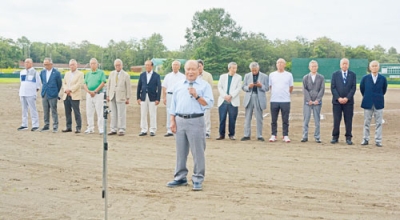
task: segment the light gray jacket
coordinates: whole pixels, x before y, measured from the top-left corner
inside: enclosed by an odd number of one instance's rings
[[[262,87],[257,88],[257,91],[259,103],[262,110],[265,110],[267,105],[266,92],[269,91],[269,80],[268,75],[265,74],[261,72],[259,72],[258,80],[262,85]],[[247,107],[251,99],[252,92],[253,88],[249,88],[249,84],[253,84],[253,76],[252,72],[245,74],[242,89],[246,93],[244,99],[244,107]]]
[[[304,99],[304,103],[311,101],[317,101],[321,102],[322,99],[325,91],[325,83],[324,76],[318,73],[316,75],[315,80],[313,83],[312,80],[311,72],[303,77],[303,89]]]

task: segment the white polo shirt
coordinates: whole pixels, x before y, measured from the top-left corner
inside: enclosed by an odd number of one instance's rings
[[[40,74],[33,67],[28,70],[25,69],[20,72],[20,79],[21,83],[19,91],[19,96],[36,96],[37,92],[37,89],[40,89],[41,85]]]

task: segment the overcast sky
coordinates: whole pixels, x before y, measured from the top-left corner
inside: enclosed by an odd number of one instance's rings
[[[344,45],[356,46],[365,45],[370,48],[380,43],[386,50],[393,46],[400,52],[400,0],[383,0],[377,1],[365,0],[259,0],[115,0],[106,2],[97,0],[1,0],[0,13],[0,36],[15,39],[25,35],[30,41],[70,43],[74,42],[79,43],[85,39],[92,43],[104,46],[112,39],[116,41],[147,38],[154,33],[160,33],[163,37],[164,43],[170,51],[178,48],[186,43],[184,36],[186,27],[191,27],[191,21],[195,12],[217,7],[224,8],[244,31],[264,33],[270,40],[279,39],[295,40],[297,36],[301,36],[311,41],[319,37],[326,36]]]

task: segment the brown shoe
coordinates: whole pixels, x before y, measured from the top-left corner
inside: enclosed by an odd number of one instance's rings
[[[107,134],[109,135],[116,135],[118,133],[116,132],[112,131]]]
[[[223,136],[218,136],[220,137],[216,138],[216,140],[222,140],[226,138]]]

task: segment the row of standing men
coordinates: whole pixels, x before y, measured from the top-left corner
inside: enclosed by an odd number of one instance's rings
[[[192,179],[194,191],[200,191],[205,177],[205,152],[207,132],[207,115],[204,119],[205,114],[214,103],[211,84],[206,83],[208,75],[203,69],[204,65],[202,61],[189,60],[185,65],[185,75],[178,72],[180,63],[176,61],[172,62],[173,72],[166,75],[162,85],[163,89],[164,102],[167,106],[168,130],[166,136],[170,136],[175,132],[176,150],[176,165],[173,180],[167,183],[168,187],[188,186],[187,176],[188,170],[186,165],[189,149],[192,153],[194,162]],[[97,111],[99,131],[102,135],[102,105],[103,99],[102,90],[106,81],[104,72],[97,69],[98,63],[94,57],[90,61],[91,71],[85,75],[76,69],[77,64],[75,60],[69,62],[71,70],[65,74],[63,82],[60,73],[52,67],[51,59],[45,58],[44,63],[45,69],[38,73],[32,68],[32,59],[25,60],[25,70],[21,72],[21,80],[20,95],[22,107],[22,125],[17,130],[28,130],[28,108],[31,112],[33,131],[39,130],[38,114],[36,108],[36,92],[42,87],[41,92],[45,124],[41,131],[49,131],[49,112],[52,111],[53,121],[53,132],[58,132],[57,100],[59,91],[64,87],[63,97],[67,123],[63,132],[72,132],[72,121],[71,112],[74,111],[76,123],[76,133],[80,133],[82,125],[79,108],[81,87],[83,80],[86,93],[86,102],[88,127],[85,133],[94,133],[94,112]],[[218,83],[219,96],[218,101],[220,124],[218,141],[225,138],[226,118],[229,114],[229,138],[235,141],[235,127],[239,103],[239,93],[241,89],[246,92],[244,99],[245,113],[245,129],[242,141],[250,140],[251,132],[251,119],[254,111],[257,121],[257,139],[263,142],[262,131],[263,120],[262,112],[266,107],[266,92],[271,91],[270,109],[272,118],[271,125],[272,134],[269,142],[277,141],[277,118],[280,110],[282,115],[283,127],[283,140],[290,143],[289,134],[290,95],[293,90],[293,79],[292,74],[284,70],[286,63],[284,59],[278,59],[276,64],[278,70],[268,75],[260,72],[258,63],[254,62],[249,65],[251,72],[246,74],[243,81],[241,76],[236,74],[237,64],[233,62],[228,64],[229,73],[222,74]],[[331,86],[334,122],[331,143],[338,143],[340,122],[343,114],[346,127],[346,143],[352,145],[352,120],[354,108],[354,96],[356,89],[356,74],[348,69],[349,61],[345,58],[340,61],[340,70],[332,74]],[[374,115],[376,122],[375,142],[378,147],[382,147],[382,119],[387,82],[385,77],[378,73],[379,64],[376,60],[370,63],[371,74],[363,77],[360,84],[360,90],[363,97],[361,106],[364,110],[364,134],[362,145],[367,145],[369,140],[369,128],[372,115]],[[107,89],[108,93],[107,99],[111,104],[111,128],[110,135],[124,135],[126,124],[126,106],[129,102],[131,85],[129,75],[122,70],[122,61],[118,59],[114,62],[115,70],[110,73]],[[161,82],[160,76],[152,70],[153,65],[151,61],[146,61],[145,66],[146,71],[140,75],[137,91],[137,101],[141,106],[141,136],[147,135],[147,111],[150,110],[150,135],[155,135],[156,127],[155,107],[160,103]],[[320,142],[319,119],[325,87],[324,77],[317,73],[318,65],[315,60],[309,63],[310,73],[304,76],[303,81],[304,104],[303,142],[308,141],[308,124],[312,111],[316,123],[314,135],[316,142]]]
[[[96,111],[99,134],[103,134],[103,87],[107,87],[107,99],[110,103],[111,109],[111,119],[109,135],[124,135],[126,128],[126,105],[130,102],[131,90],[130,75],[123,70],[123,62],[118,58],[114,63],[115,70],[111,72],[107,84],[104,72],[98,69],[98,62],[94,57],[90,61],[91,71],[85,75],[77,69],[77,62],[73,59],[69,61],[70,71],[66,73],[63,80],[59,71],[52,67],[52,60],[46,57],[43,64],[45,68],[39,73],[33,68],[31,59],[25,59],[25,67],[20,76],[21,81],[20,94],[22,109],[22,125],[17,130],[28,130],[28,108],[32,118],[32,131],[50,131],[50,111],[53,119],[53,133],[58,131],[57,103],[59,91],[64,88],[63,99],[65,108],[66,120],[66,128],[61,132],[72,132],[72,111],[74,111],[76,126],[75,133],[81,133],[82,123],[80,111],[81,87],[83,83],[86,94],[87,134],[94,133],[94,115]],[[243,82],[240,75],[236,74],[237,64],[233,62],[228,64],[228,72],[219,76],[218,87],[219,136],[217,140],[225,139],[226,131],[226,119],[229,118],[228,133],[229,139],[235,140],[236,121],[240,102],[239,94],[242,89],[245,93],[244,99],[245,115],[244,137],[240,141],[251,140],[251,118],[255,115],[257,124],[256,137],[258,141],[265,141],[262,136],[263,122],[263,111],[267,106],[266,92],[270,91],[271,135],[269,142],[277,142],[277,120],[280,111],[282,118],[282,136],[284,142],[290,143],[289,133],[290,95],[293,90],[293,78],[290,72],[285,71],[286,61],[279,58],[276,63],[277,71],[273,72],[268,75],[260,72],[258,63],[252,62],[249,66],[251,72],[245,75]],[[157,105],[162,101],[166,105],[167,131],[165,137],[173,136],[170,125],[170,111],[172,97],[176,83],[186,78],[184,74],[179,72],[181,63],[177,61],[172,62],[172,72],[166,75],[162,83],[160,75],[153,71],[153,63],[149,59],[145,64],[145,71],[140,76],[137,88],[137,102],[141,107],[140,136],[145,136],[149,130],[151,136],[155,136],[157,129]],[[354,96],[356,89],[356,74],[349,70],[349,59],[343,58],[340,62],[340,70],[333,73],[331,81],[332,105],[334,120],[331,143],[337,143],[339,139],[341,119],[343,115],[346,129],[345,137],[347,144],[352,145],[352,121],[354,109]],[[371,71],[371,75],[365,75],[361,81],[360,90],[363,96],[361,107],[365,109],[364,116],[364,127],[362,145],[367,145],[370,138],[369,129],[372,116],[376,118],[375,144],[382,147],[382,122],[384,103],[384,98],[387,88],[386,78],[378,73],[379,65],[378,61],[372,61],[369,66]],[[303,115],[303,127],[302,142],[308,142],[308,126],[312,113],[314,118],[315,127],[314,138],[317,143],[321,143],[320,130],[320,115],[325,88],[325,81],[324,76],[318,73],[318,63],[313,60],[309,64],[310,73],[303,76],[303,92],[304,96]],[[40,130],[36,103],[36,93],[40,88],[44,113],[44,126]],[[212,75],[204,70],[204,64],[203,60],[196,60],[199,64],[199,78],[209,83],[212,88],[213,82]],[[206,139],[211,137],[210,109],[206,108],[204,114]],[[150,117],[150,127],[147,122],[148,112]],[[189,115],[194,112],[184,112]]]

